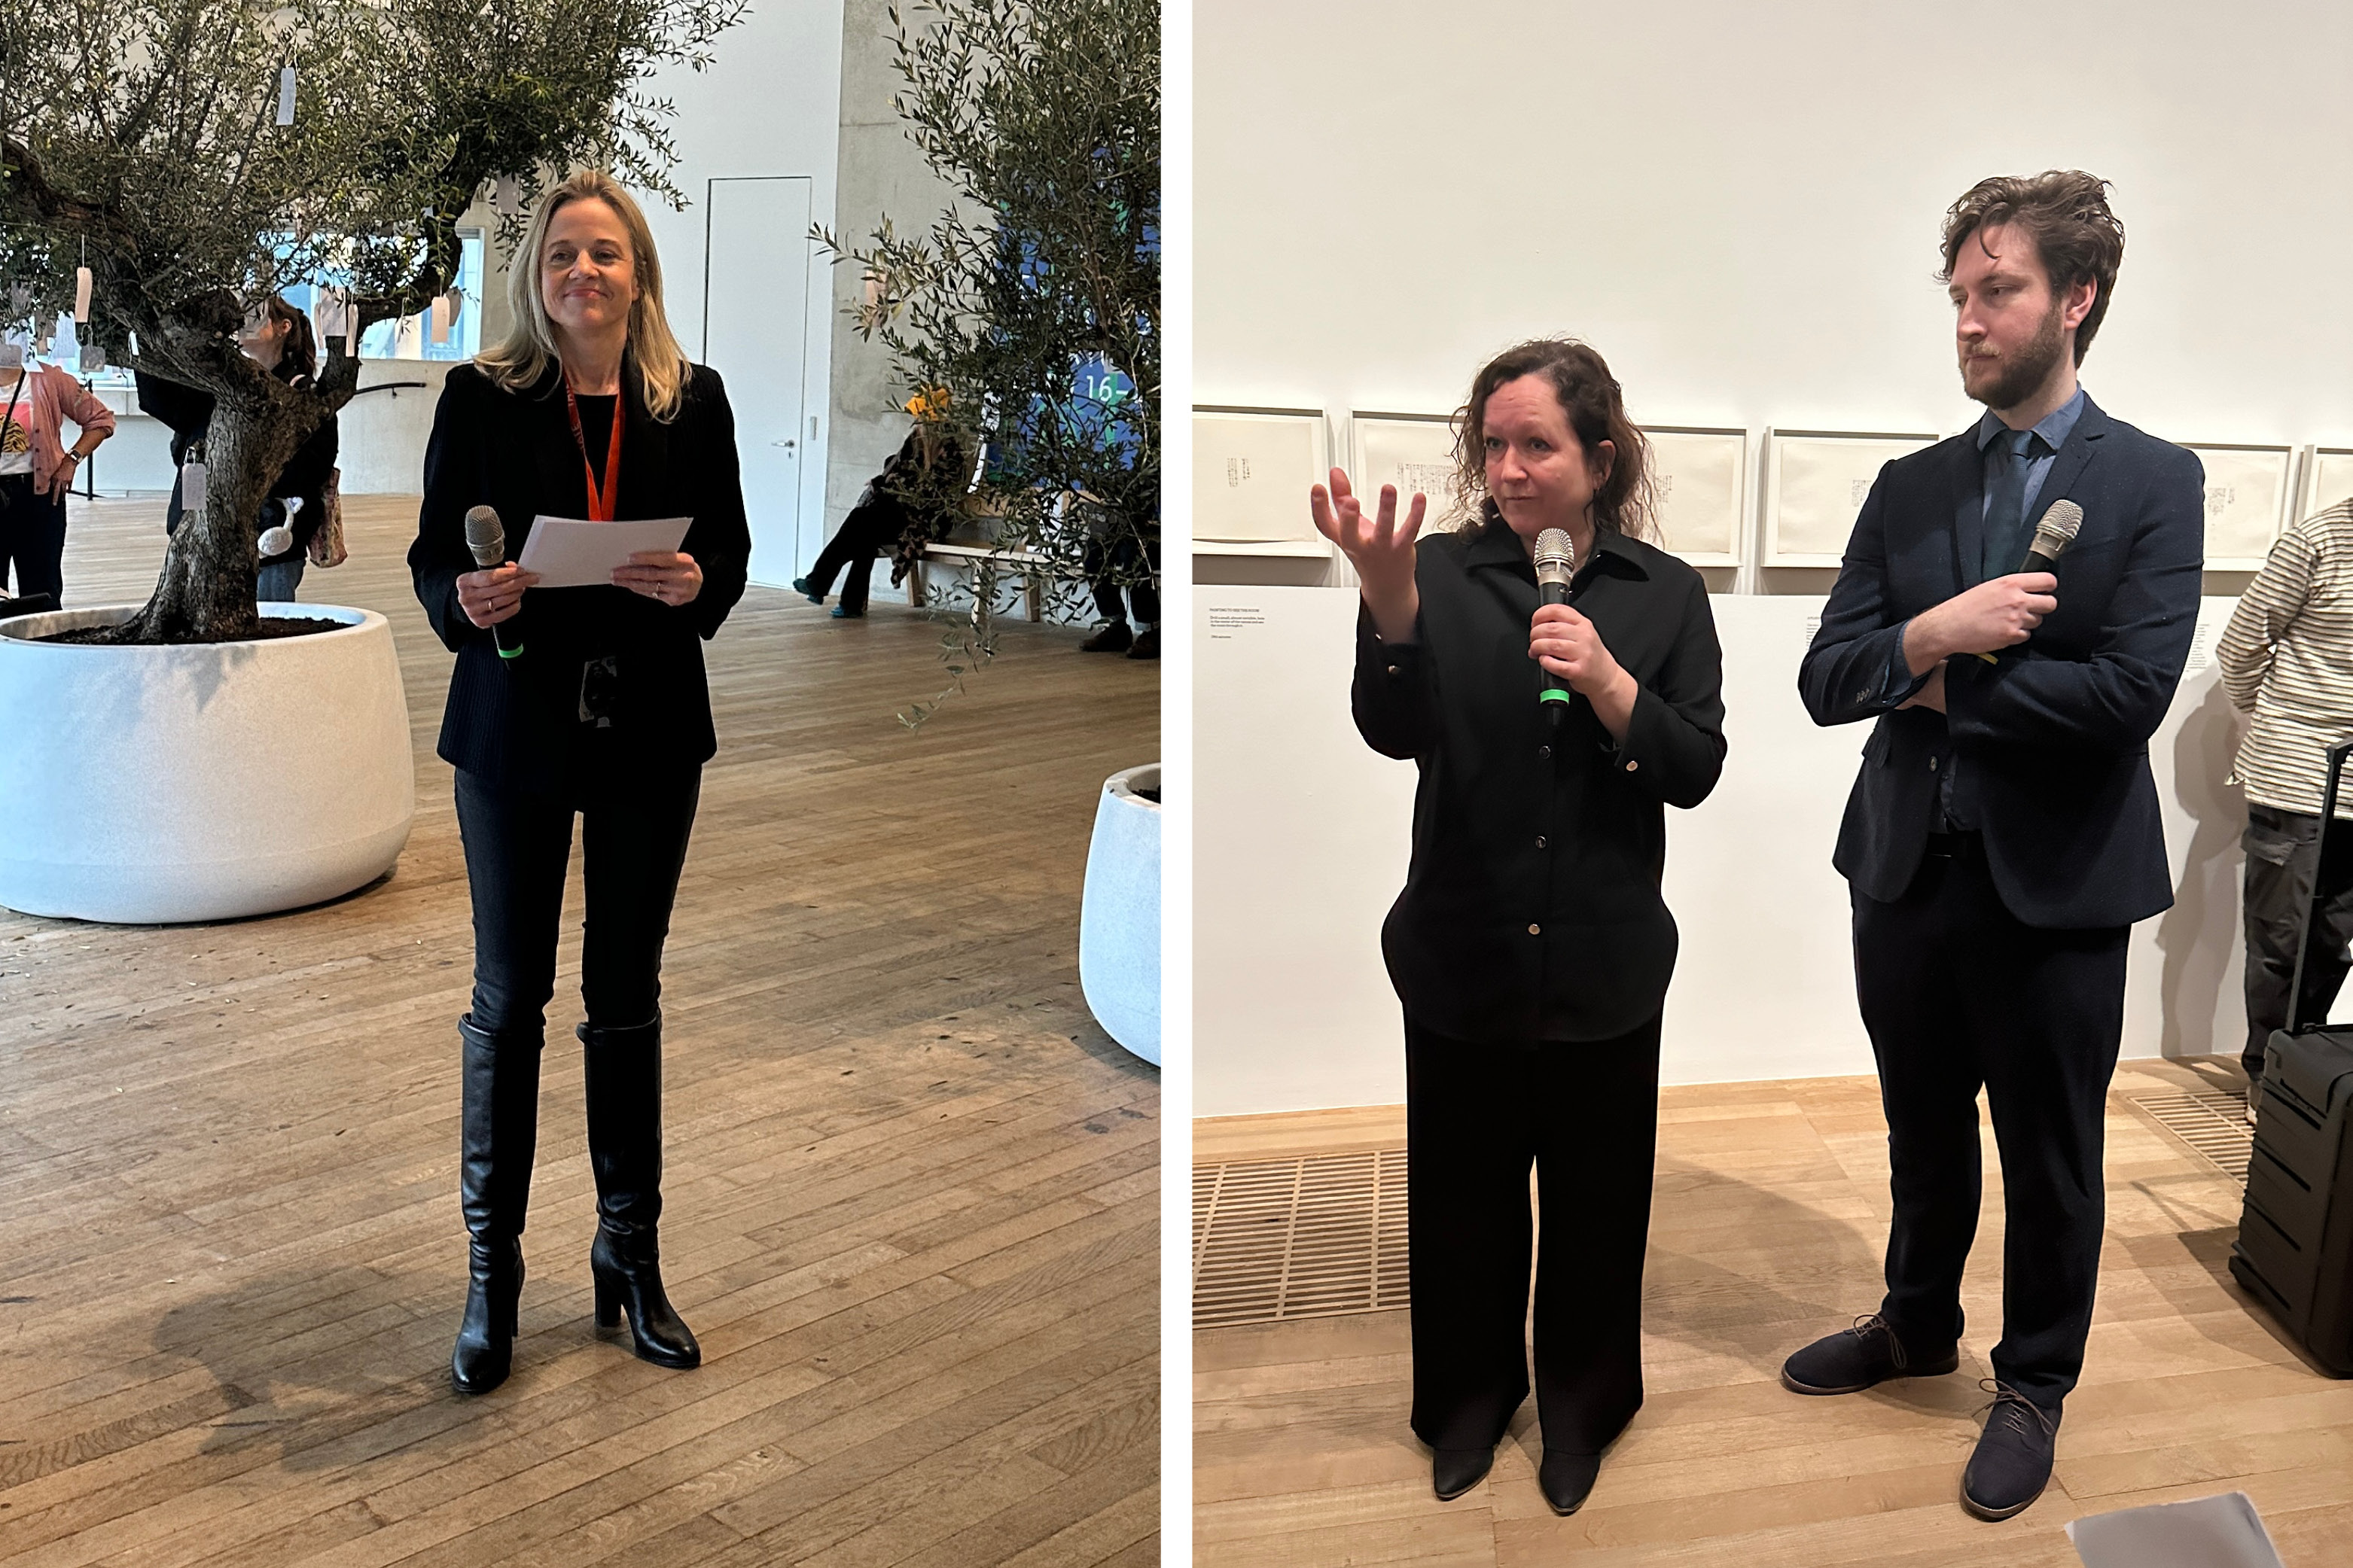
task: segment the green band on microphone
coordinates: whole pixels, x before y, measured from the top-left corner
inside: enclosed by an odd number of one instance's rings
[[[512,659],[522,656],[525,649],[521,645],[511,648],[500,645],[497,649],[501,659]]]
[[[1541,690],[1540,697],[1542,701],[1566,703],[1571,700],[1571,693],[1567,690],[1547,688]]]

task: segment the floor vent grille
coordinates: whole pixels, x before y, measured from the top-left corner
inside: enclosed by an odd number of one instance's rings
[[[1194,1322],[1197,1329],[1272,1322],[1397,1309],[1408,1305],[1406,1152],[1383,1151],[1199,1165],[1195,1168],[1193,1235]]]
[[[2242,1185],[2246,1183],[2253,1131],[2244,1122],[2244,1100],[2237,1094],[2205,1092],[2132,1096],[2130,1101],[2197,1155]]]

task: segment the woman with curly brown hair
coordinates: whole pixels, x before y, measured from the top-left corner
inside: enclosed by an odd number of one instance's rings
[[[1311,493],[1315,524],[1356,566],[1362,595],[1353,702],[1358,730],[1376,750],[1419,767],[1409,879],[1383,927],[1384,955],[1406,1012],[1415,1433],[1433,1449],[1433,1488],[1445,1500],[1478,1484],[1527,1389],[1531,1162],[1546,1220],[1536,1237],[1534,1347],[1545,1496],[1563,1514],[1583,1505],[1601,1455],[1641,1404],[1640,1301],[1655,1141],[1661,1012],[1676,951],[1676,928],[1661,898],[1665,805],[1694,806],[1713,790],[1723,763],[1721,655],[1700,574],[1650,542],[1648,450],[1599,353],[1556,338],[1519,344],[1482,369],[1457,419],[1460,529],[1416,542],[1427,502],[1417,494],[1401,523],[1392,486],[1369,518],[1339,469]],[[1570,604],[1541,605],[1533,556],[1540,532],[1563,529],[1575,547]],[[1547,674],[1567,683],[1567,704],[1539,700]]]

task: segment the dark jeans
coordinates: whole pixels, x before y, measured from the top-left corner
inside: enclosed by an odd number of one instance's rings
[[[44,496],[36,492],[31,474],[0,476],[0,597],[27,597],[47,593],[62,600],[61,564],[67,529],[67,507],[64,496]],[[5,592],[9,568],[13,562],[16,584],[14,595]]]
[[[2306,917],[2314,902],[2324,843],[2318,815],[2294,813],[2250,803],[2242,844],[2244,852],[2245,996],[2248,1031],[2242,1059],[2251,1082],[2261,1079],[2268,1037],[2286,1024],[2291,986]],[[2348,973],[2348,944],[2353,941],[2353,823],[2340,819],[2329,823],[2327,837],[2329,884],[2318,889],[2323,941],[2308,957],[2298,1016],[2301,1021],[2322,1022]]]
[[[575,812],[582,818],[586,912],[581,987],[589,1025],[620,1029],[645,1024],[657,1016],[661,953],[699,795],[700,768],[687,768],[646,777],[612,782],[568,796],[499,790],[462,769],[456,773],[456,802],[470,883],[475,937],[473,1021],[494,1037],[539,1040],[554,989],[561,910]]]
[[[1124,585],[1138,626],[1156,626],[1160,617],[1159,599],[1150,574],[1157,572],[1159,554],[1156,540],[1141,547],[1133,533],[1123,533],[1115,545],[1107,545],[1101,538],[1089,538],[1081,566],[1095,595],[1100,617],[1107,623],[1125,623],[1129,608],[1122,604],[1122,574],[1136,574]]]
[[[905,530],[903,508],[869,501],[855,507],[820,553],[807,578],[809,592],[821,596],[828,593],[837,574],[846,572],[839,602],[843,607],[853,611],[863,610],[869,599],[871,574],[879,551],[892,546]]]
[[[2045,1410],[2057,1411],[2079,1378],[2094,1303],[2105,1215],[2104,1128],[2106,1092],[2120,1047],[2128,927],[2065,931],[2026,927],[2001,905],[1976,835],[1958,835],[1951,855],[1931,853],[1902,899],[1886,904],[1855,894],[1853,927],[1860,1008],[1877,1058],[1889,1138],[1894,1207],[1886,1259],[1887,1293],[1881,1310],[1907,1345],[1931,1354],[1957,1339],[1965,1326],[1958,1294],[1982,1200],[1977,1093],[1985,1089],[2001,1162],[2006,1222],[2002,1270],[2003,1336],[1990,1354],[1995,1375]]]
[[[1485,1447],[1500,1439],[1529,1389],[1527,1337],[1532,1227],[1536,1258],[1534,1318],[1535,1385],[1545,1447],[1560,1452],[1599,1453],[1641,1405],[1641,1301],[1656,1141],[1660,1026],[1658,1017],[1620,1039],[1588,1043],[1472,1043],[1441,1037],[1407,1019],[1409,1207],[1414,1433],[1433,1447]],[[1533,1228],[1527,1189],[1531,1161],[1535,1167],[1543,1224]]]

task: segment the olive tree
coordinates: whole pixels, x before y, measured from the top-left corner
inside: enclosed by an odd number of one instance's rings
[[[1133,579],[1149,571],[1146,545],[1156,547],[1160,476],[1160,51],[1157,0],[929,0],[891,12],[896,69],[906,85],[892,100],[911,138],[955,194],[953,205],[912,225],[886,216],[864,244],[849,244],[820,227],[817,240],[865,274],[856,330],[890,351],[902,400],[986,463],[918,471],[909,480],[919,514],[952,516],[976,489],[1005,550],[1043,556],[1050,573]],[[994,593],[984,571],[966,634],[950,633],[947,659],[956,677],[991,653]]]

